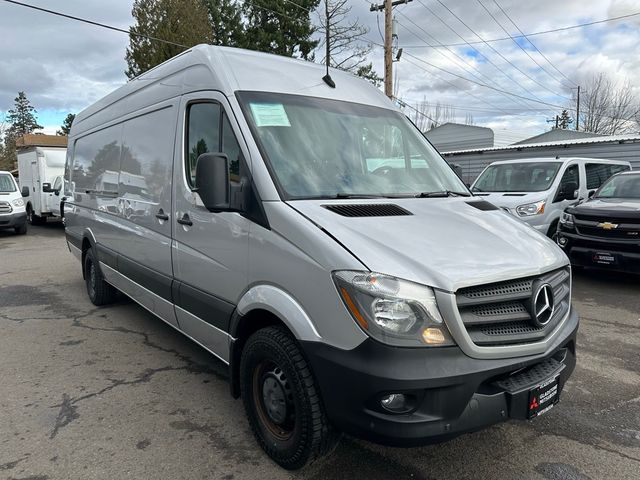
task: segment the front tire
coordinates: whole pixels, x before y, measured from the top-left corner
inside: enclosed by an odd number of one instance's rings
[[[26,221],[25,223],[21,225],[14,228],[15,233],[18,235],[23,235],[27,233],[27,226]]]
[[[27,211],[27,220],[29,224],[37,226],[37,225],[41,225],[46,222],[46,218],[36,215],[31,206],[28,206]]]
[[[240,371],[241,394],[248,419],[256,439],[265,452],[278,464],[287,470],[295,470],[331,452],[337,444],[339,435],[328,422],[318,387],[308,364],[295,340],[287,330],[278,326],[261,329],[250,337],[242,352]]]
[[[102,273],[100,269],[99,264],[92,248],[87,251],[84,262],[85,281],[88,295],[92,303],[97,306],[103,306],[114,302],[116,295],[116,289],[105,281]]]

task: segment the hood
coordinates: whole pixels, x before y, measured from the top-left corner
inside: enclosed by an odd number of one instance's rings
[[[571,213],[577,214],[605,216],[640,218],[640,199],[607,198],[601,199],[595,198],[584,202],[568,210]]]
[[[539,192],[477,192],[473,194],[501,208],[505,208],[513,210],[518,206],[536,202],[547,199],[549,195],[549,191],[543,191]]]
[[[475,198],[452,197],[444,198],[361,200],[306,200],[290,201],[289,205],[330,234],[372,271],[391,275],[452,292],[463,287],[539,274],[568,264],[566,256],[550,239],[506,213],[496,209],[486,210],[487,203]],[[406,209],[411,215],[391,216],[346,217],[323,207],[333,205],[394,204]],[[484,210],[472,205],[479,203]]]

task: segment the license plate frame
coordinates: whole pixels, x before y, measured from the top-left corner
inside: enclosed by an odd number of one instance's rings
[[[529,400],[527,406],[527,418],[532,419],[544,414],[553,408],[558,403],[560,395],[559,380],[559,375],[557,375],[531,388],[529,391]]]
[[[606,252],[594,252],[592,256],[592,260],[595,264],[602,265],[617,265],[617,255]]]

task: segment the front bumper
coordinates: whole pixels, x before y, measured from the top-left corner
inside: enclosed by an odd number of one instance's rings
[[[634,273],[640,273],[640,241],[634,241],[589,237],[577,234],[575,230],[571,230],[561,227],[559,231],[558,243],[567,255],[574,266],[601,268],[609,270]],[[611,255],[615,260],[610,263],[603,263],[596,260],[595,256],[604,253]]]
[[[4,214],[0,215],[0,228],[12,228],[19,227],[25,224],[27,220],[27,216],[26,212],[12,212],[14,213]]]
[[[532,367],[554,358],[561,364],[558,387],[560,392],[575,367],[575,342],[579,319],[573,309],[563,328],[564,332],[544,354],[516,358],[481,360],[468,357],[457,347],[429,348],[400,348],[388,346],[369,339],[353,350],[347,351],[334,348],[319,342],[303,342],[303,347],[319,384],[327,414],[337,428],[351,435],[381,444],[399,446],[413,446],[439,442],[513,418],[526,418],[529,390],[539,379],[521,389],[508,391],[495,383],[515,372]],[[398,414],[387,413],[380,405],[380,398],[391,393],[405,393],[416,398],[415,406],[410,413]]]

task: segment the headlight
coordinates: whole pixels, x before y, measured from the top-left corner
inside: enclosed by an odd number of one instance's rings
[[[21,198],[19,198],[12,201],[12,204],[17,207],[21,207],[24,206],[24,200]]]
[[[561,215],[559,222],[568,228],[574,228],[574,216],[571,214],[564,212]]]
[[[541,214],[543,214],[545,210],[545,206],[546,202],[544,201],[537,202],[523,205],[517,207],[516,210],[519,216],[531,216]]]
[[[455,345],[443,320],[437,306],[434,292],[431,288],[415,283],[376,273],[353,271],[338,271],[333,273],[334,281],[345,304],[354,319],[367,334],[384,343],[397,346],[434,346]]]

